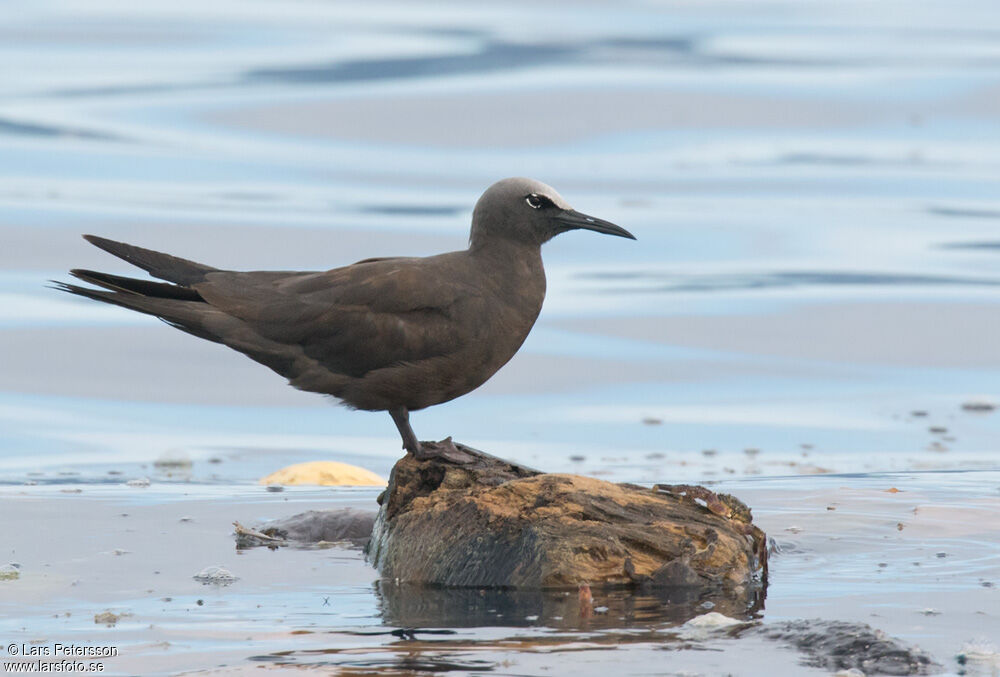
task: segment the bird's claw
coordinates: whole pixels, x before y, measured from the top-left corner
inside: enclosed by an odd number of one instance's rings
[[[442,459],[457,464],[465,464],[474,460],[474,456],[462,450],[453,443],[451,436],[438,442],[431,442],[425,441],[418,444],[416,450],[408,450],[417,461],[427,461],[435,459]]]

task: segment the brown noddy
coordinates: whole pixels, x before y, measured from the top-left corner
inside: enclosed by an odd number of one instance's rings
[[[421,446],[408,422],[409,412],[452,400],[479,387],[515,355],[530,331],[542,307],[546,285],[540,246],[559,233],[578,228],[634,239],[628,231],[612,223],[577,212],[551,187],[527,178],[508,178],[489,186],[474,208],[468,249],[422,258],[373,258],[323,272],[229,271],[88,234],[87,241],[167,282],[157,282],[74,268],[70,274],[103,290],[57,282],[64,291],[155,316],[187,333],[228,346],[275,370],[298,389],[334,396],[352,408],[390,412],[408,452],[421,457]]]

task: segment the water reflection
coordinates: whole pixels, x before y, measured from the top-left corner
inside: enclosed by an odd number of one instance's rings
[[[327,647],[279,651],[251,657],[251,661],[310,668],[337,667],[339,674],[412,674],[416,672],[488,671],[510,666],[513,653],[525,662],[529,656],[609,650],[627,645],[652,651],[689,648],[715,630],[736,635],[763,610],[763,590],[749,590],[733,595],[686,588],[638,594],[624,588],[597,592],[591,605],[575,591],[447,589],[380,582],[374,588],[385,625],[397,627],[385,630],[368,629],[332,631]],[[683,626],[690,620],[716,611],[729,619],[713,616],[704,627]],[[382,643],[372,642],[373,638],[384,638]]]
[[[674,627],[709,611],[716,611],[728,617],[749,620],[764,607],[764,589],[744,588],[733,593],[688,587],[645,591],[640,593],[625,588],[593,591],[593,605],[583,601],[577,591],[442,588],[380,581],[375,586],[377,600],[385,624],[409,628],[474,627],[540,627],[578,631]]]

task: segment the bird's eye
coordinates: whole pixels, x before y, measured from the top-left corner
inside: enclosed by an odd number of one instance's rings
[[[535,194],[531,194],[526,197],[526,201],[528,205],[534,209],[540,209],[544,204],[543,200],[539,195]]]

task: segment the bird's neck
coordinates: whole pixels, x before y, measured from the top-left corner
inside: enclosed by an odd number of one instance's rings
[[[518,295],[525,294],[536,298],[539,307],[544,296],[546,284],[540,245],[499,238],[477,241],[468,251],[470,256],[475,260],[478,267],[499,287],[515,287],[518,291]]]
[[[527,243],[499,237],[483,238],[472,242],[468,250],[469,254],[486,266],[492,268],[517,267],[518,262],[524,262],[541,269],[541,248],[540,244]]]

